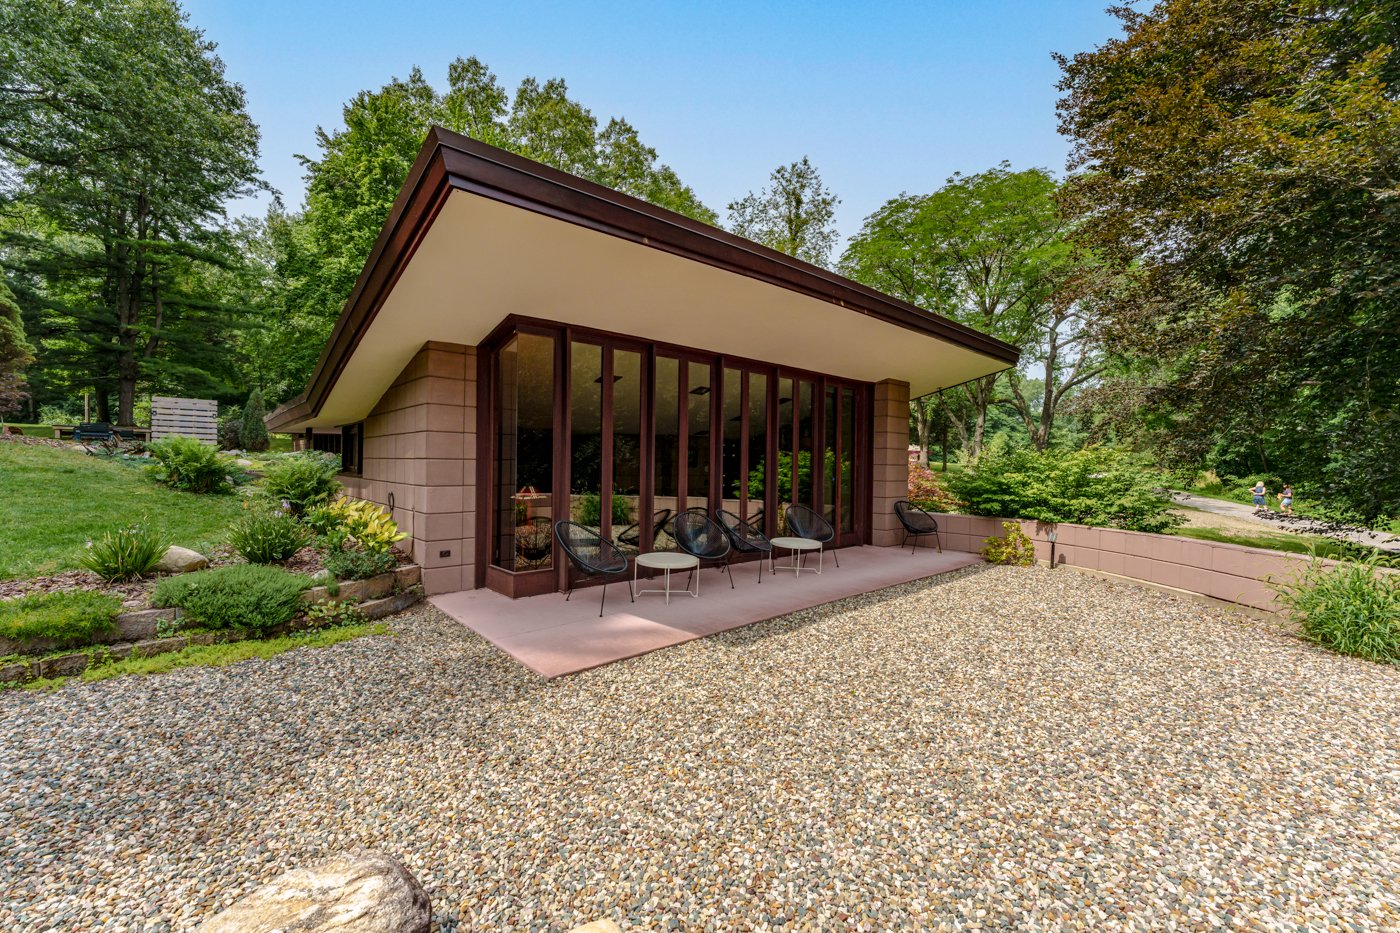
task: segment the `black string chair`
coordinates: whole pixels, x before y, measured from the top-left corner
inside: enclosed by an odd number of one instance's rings
[[[715,509],[715,517],[728,537],[731,548],[731,559],[733,553],[756,553],[768,555],[771,570],[772,566],[772,543],[754,522],[747,522],[727,510]],[[762,556],[760,556],[758,578],[760,585],[762,574]]]
[[[681,551],[695,557],[702,563],[709,561],[728,572],[728,561],[731,551],[730,540],[725,530],[707,516],[704,509],[697,507],[678,513],[672,521],[672,535]],[[731,589],[735,587],[730,571]]]
[[[617,534],[617,542],[633,547],[640,547],[640,523],[634,523]],[[655,511],[653,517],[653,544],[664,529],[673,513],[670,508],[663,508]]]
[[[524,565],[536,567],[545,562],[550,557],[552,548],[551,521],[548,517],[535,516],[516,528],[515,532],[519,562]]]
[[[834,540],[835,534],[833,527],[824,517],[805,505],[791,504],[786,507],[787,527],[792,535],[820,542],[824,545]],[[839,558],[833,548],[833,556],[839,569]]]
[[[625,574],[628,566],[627,558],[615,545],[591,529],[573,522],[561,521],[554,526],[555,536],[570,564],[580,575],[604,578],[599,616],[602,617],[606,594],[607,579]],[[573,588],[573,574],[568,574],[569,582],[566,601],[571,597]]]
[[[941,553],[941,542],[936,519],[929,513],[905,500],[899,500],[894,503],[895,515],[903,527],[905,536],[900,547],[912,537],[911,555],[916,548],[919,538],[930,535],[934,537],[939,553]]]

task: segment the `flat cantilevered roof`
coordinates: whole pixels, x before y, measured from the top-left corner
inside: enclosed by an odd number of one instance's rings
[[[303,393],[268,416],[269,427],[282,432],[361,421],[425,341],[476,345],[508,316],[542,319],[863,381],[904,380],[915,397],[1016,365],[1018,350],[1006,343],[792,257],[670,211],[441,128],[430,132]]]

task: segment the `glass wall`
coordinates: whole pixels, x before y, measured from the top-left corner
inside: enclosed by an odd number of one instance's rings
[[[553,522],[564,517],[595,530],[629,554],[676,547],[668,526],[676,513],[686,508],[727,509],[771,535],[786,533],[785,505],[796,502],[818,509],[837,528],[844,544],[860,540],[862,522],[856,471],[866,468],[857,447],[864,390],[859,385],[745,361],[724,364],[723,358],[680,350],[671,356],[628,340],[587,333],[565,342],[566,328],[551,337],[543,326],[522,325],[527,332],[510,334],[497,343],[490,359],[489,394],[494,423],[482,436],[492,438],[489,525],[479,533],[488,537],[491,566],[518,573],[561,568],[553,558]]]
[[[492,564],[513,571],[549,568],[552,564],[555,342],[552,337],[532,334],[516,334],[498,351],[495,388],[496,444],[496,530],[492,550]]]

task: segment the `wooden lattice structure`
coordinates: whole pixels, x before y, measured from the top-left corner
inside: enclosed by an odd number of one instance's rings
[[[174,435],[189,436],[211,444],[217,444],[217,403],[213,400],[152,396],[151,439],[155,440]]]

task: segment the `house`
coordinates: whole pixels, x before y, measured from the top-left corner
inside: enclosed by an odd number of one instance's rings
[[[345,483],[351,494],[386,505],[407,534],[429,594],[484,587],[515,597],[563,589],[566,571],[550,535],[551,522],[567,518],[588,524],[632,552],[672,547],[665,521],[682,509],[724,507],[778,534],[785,502],[804,502],[830,518],[840,546],[899,542],[891,504],[906,492],[909,399],[1013,366],[1018,354],[1012,346],[804,262],[623,194],[442,129],[430,132],[303,394],[267,416],[269,430],[307,434],[339,428]]]

